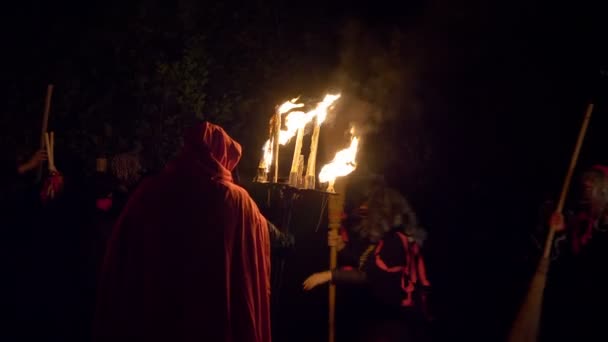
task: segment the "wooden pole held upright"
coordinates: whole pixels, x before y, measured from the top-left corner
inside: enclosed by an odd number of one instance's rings
[[[298,181],[301,176],[298,172],[301,153],[303,141],[304,131],[304,127],[302,127],[297,130],[296,143],[295,141],[294,151],[290,173],[289,181],[289,185],[293,187],[299,187]]]
[[[337,233],[339,229],[344,206],[345,194],[345,179],[337,179],[335,187],[336,193],[330,195],[329,202],[328,218],[329,230]],[[329,342],[335,342],[335,307],[336,289],[334,284],[330,284],[329,289]],[[337,250],[335,246],[330,246],[330,272],[337,268]]]
[[[40,149],[45,149],[45,134],[48,129],[48,122],[50,111],[51,102],[54,85],[50,84],[47,87],[47,91],[45,100],[45,104],[42,123],[41,132],[40,145]],[[37,180],[40,181],[42,176],[42,165],[40,165],[38,169]]]
[[[515,320],[509,338],[509,342],[536,342],[538,338],[539,328],[542,311],[542,304],[547,275],[550,264],[550,255],[555,234],[555,231],[550,227],[545,243],[543,253],[527,294],[525,299]],[[570,185],[573,173],[577,163],[580,152],[590,120],[594,105],[590,103],[587,108],[586,114],[579,133],[578,138],[570,163],[566,177],[564,181],[556,211],[558,213],[562,212]]]
[[[273,173],[272,182],[278,183],[279,159],[279,148],[280,132],[282,124],[281,121],[281,114],[277,108],[276,110],[274,124],[274,128],[273,151],[273,165],[274,169]]]
[[[315,189],[316,160],[317,154],[319,137],[320,133],[320,124],[315,123],[311,140],[309,156],[307,164],[307,169],[305,177],[305,186],[304,184],[305,189]]]

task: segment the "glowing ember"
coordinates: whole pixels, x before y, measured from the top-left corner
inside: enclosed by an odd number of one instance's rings
[[[319,175],[319,181],[322,183],[329,183],[331,188],[327,191],[333,191],[333,184],[336,178],[346,176],[355,170],[357,165],[356,162],[356,157],[358,149],[359,137],[353,137],[349,147],[338,152],[336,154],[333,161],[323,166]]]

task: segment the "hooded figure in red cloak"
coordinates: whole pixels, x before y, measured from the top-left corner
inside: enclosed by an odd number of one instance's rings
[[[209,123],[203,123],[186,132],[183,152],[161,173],[145,181],[133,195],[112,233],[102,271],[94,329],[94,340],[98,342],[147,341],[209,341],[270,342],[270,248],[268,223],[246,191],[233,182],[231,173],[241,158],[241,146],[220,127]]]

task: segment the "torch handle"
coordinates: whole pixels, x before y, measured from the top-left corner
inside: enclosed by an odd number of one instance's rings
[[[297,131],[295,147],[294,145],[294,151],[291,168],[291,172],[297,172],[299,161],[300,153],[302,148],[302,144],[303,140],[304,130],[303,128],[299,128]]]
[[[41,137],[40,148],[43,149],[45,145],[45,140],[44,136],[48,129],[48,122],[50,111],[51,100],[54,86],[51,84],[47,86],[47,91],[45,100],[45,104],[41,129]]]
[[[336,290],[335,284],[331,283],[329,287],[329,342],[335,342],[335,324]],[[337,251],[335,245],[330,248],[330,265],[331,271],[337,267]]]
[[[578,137],[574,151],[572,155],[570,163],[566,177],[564,181],[556,211],[557,213],[561,213],[564,207],[566,198],[569,190],[573,173],[577,163],[581,148],[583,143],[593,110],[595,104],[591,103],[588,106]],[[549,229],[549,233],[545,243],[543,257],[548,259],[551,251],[555,234],[554,229]]]
[[[336,288],[335,284],[331,283],[329,287],[329,337],[329,342],[335,342],[335,326],[336,292]],[[337,250],[335,246],[330,246],[330,272],[337,268]],[[339,227],[339,223],[330,222],[329,227],[330,231],[338,231]],[[335,222],[335,219],[331,220]]]
[[[318,143],[320,131],[320,124],[315,124],[312,135],[311,140],[309,156],[307,163],[307,168],[305,178],[305,189],[315,189],[316,156],[317,158]]]
[[[48,128],[48,118],[49,120],[51,102],[53,91],[54,86],[50,83],[47,87],[47,91],[45,100],[45,104],[41,129],[40,149],[45,149],[45,134]],[[37,180],[40,181],[42,176],[42,165],[40,165],[38,169]]]
[[[343,211],[345,192],[345,186],[344,181],[341,180],[336,182],[336,187],[337,193],[333,195],[330,195],[328,212],[329,230],[335,232],[339,230],[341,218]],[[329,342],[335,342],[335,308],[336,290],[335,285],[330,284],[329,291]],[[330,272],[337,268],[337,251],[335,246],[330,246]]]
[[[587,108],[583,123],[580,130],[574,152],[573,153],[565,180],[562,189],[556,211],[561,212],[563,209],[570,185],[574,170],[576,166],[580,152],[586,133],[590,120],[592,112],[593,112],[594,104],[590,103]]]
[[[279,159],[279,144],[281,125],[281,115],[277,108],[275,115],[274,125],[273,154],[273,165],[274,169],[273,174],[273,182],[278,183]]]
[[[307,175],[313,175],[313,177],[315,173],[316,159],[318,146],[318,142],[320,133],[320,125],[316,124],[315,125],[313,129],[313,133],[311,139],[310,153],[307,166]]]
[[[47,157],[49,170],[52,166],[52,154],[50,138],[48,133],[46,133],[44,134],[45,140],[45,144],[47,152]]]
[[[53,171],[57,171],[56,168],[55,161],[54,156],[55,158],[54,151],[55,141],[54,137],[54,133],[52,130],[49,135],[50,145],[49,152],[50,150],[50,156],[46,156],[49,158],[49,170]]]
[[[292,162],[290,173],[289,184],[293,187],[298,187],[298,179],[302,176],[298,174],[300,155],[302,147],[304,131],[304,127],[297,129],[297,134],[293,157]]]

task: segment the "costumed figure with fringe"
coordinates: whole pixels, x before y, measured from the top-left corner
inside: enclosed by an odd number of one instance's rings
[[[336,245],[338,250],[338,269],[313,274],[304,283],[305,290],[309,290],[321,284],[332,282],[338,286],[338,295],[350,292],[345,289],[357,289],[358,294],[350,297],[348,307],[356,306],[358,318],[349,318],[347,323],[351,328],[352,335],[346,340],[374,341],[381,338],[385,341],[399,341],[409,338],[418,338],[421,333],[418,323],[408,324],[415,320],[424,322],[432,319],[428,303],[430,285],[421,248],[426,238],[427,232],[418,225],[418,221],[414,212],[405,198],[396,191],[387,187],[382,180],[374,180],[371,184],[364,201],[358,205],[344,219],[339,236],[329,235],[329,245]],[[363,322],[358,324],[354,321],[362,318]],[[340,326],[340,315],[337,319]]]

